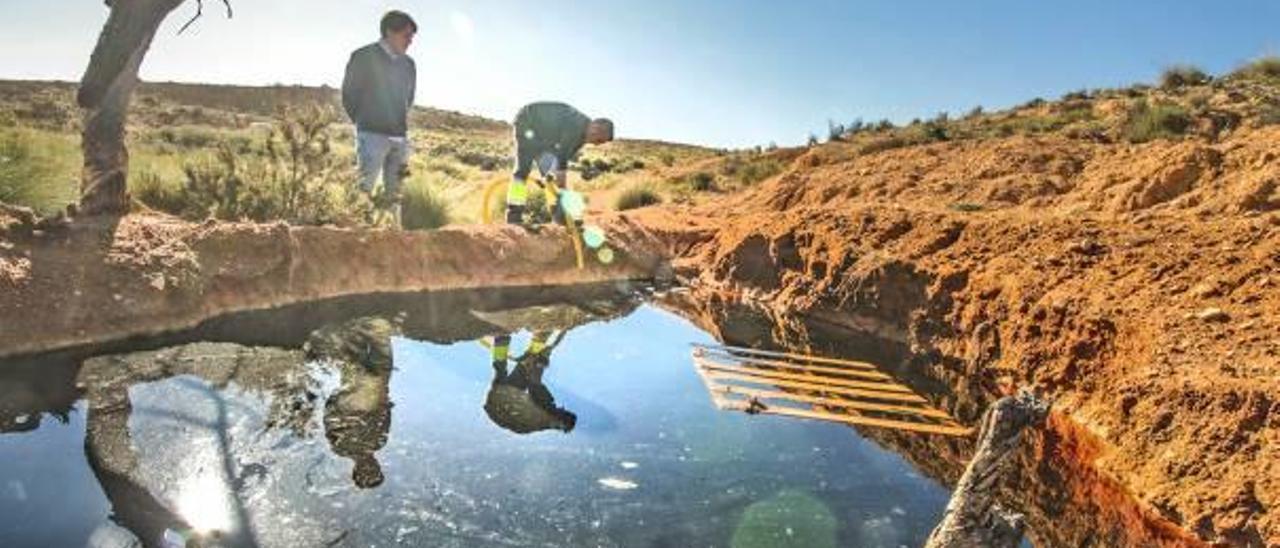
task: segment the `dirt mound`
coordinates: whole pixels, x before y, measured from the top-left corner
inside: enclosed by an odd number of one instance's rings
[[[1242,545],[1280,542],[1280,453],[1280,290],[1280,127],[1235,130],[1224,140],[1157,141],[1142,145],[1096,142],[1055,134],[947,142],[868,153],[852,144],[835,143],[810,150],[781,175],[748,192],[698,206],[637,212],[635,219],[676,241],[677,271],[697,285],[737,293],[804,316],[816,317],[904,344],[932,361],[928,373],[953,385],[971,387],[985,404],[1007,383],[1038,386],[1057,400],[1057,412],[1102,441],[1095,464],[1154,512],[1206,541]],[[682,220],[700,220],[678,238]],[[957,410],[961,417],[976,417],[976,408]]]

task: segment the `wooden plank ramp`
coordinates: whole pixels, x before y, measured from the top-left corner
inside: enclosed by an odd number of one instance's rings
[[[790,417],[945,436],[971,436],[974,430],[961,424],[946,412],[932,407],[928,400],[870,363],[824,357],[725,346],[693,345],[693,362],[715,406],[720,409]]]

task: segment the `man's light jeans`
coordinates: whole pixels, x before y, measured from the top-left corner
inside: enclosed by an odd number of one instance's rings
[[[385,191],[389,197],[397,197],[401,189],[403,174],[410,153],[407,137],[393,137],[376,133],[360,131],[356,136],[356,150],[359,173],[359,185],[362,191],[371,193],[381,172]]]

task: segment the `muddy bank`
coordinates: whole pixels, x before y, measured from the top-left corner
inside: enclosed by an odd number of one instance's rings
[[[1028,528],[1028,536],[1038,546],[1208,546],[1193,534],[1169,520],[1097,466],[1106,449],[1105,444],[1062,414],[1054,413],[1043,430],[1033,431],[1016,456],[1007,474],[996,487],[999,503],[1024,515]],[[912,354],[908,346],[877,334],[884,329],[852,328],[814,317],[799,317],[717,292],[698,291],[665,295],[659,305],[686,318],[729,344],[837,356],[875,362],[940,408],[973,421],[973,409],[984,409],[995,398],[980,388],[947,382],[940,375],[944,370],[927,366],[928,358]],[[876,428],[852,426],[860,435],[901,456],[928,477],[953,488],[973,455],[974,439],[939,436],[926,436]]]
[[[918,356],[908,369],[925,372],[953,389],[957,415],[971,421],[1007,386],[1034,386],[1056,400],[1057,413],[1098,442],[1096,468],[1166,520],[1205,542],[1244,546],[1280,543],[1280,452],[1280,291],[1280,214],[1274,202],[1278,130],[1242,131],[1221,142],[1092,143],[1056,136],[978,140],[864,153],[841,144],[817,147],[792,162],[783,174],[750,190],[691,207],[672,207],[635,213],[640,223],[667,237],[678,275],[691,285],[765,303],[771,309],[875,335]]]
[[[218,315],[350,295],[484,288],[555,286],[653,278],[664,266],[659,246],[622,222],[607,226],[611,244],[617,252],[612,265],[589,260],[586,270],[577,269],[574,252],[564,231],[550,226],[536,233],[509,227],[461,227],[428,232],[377,231],[218,223],[195,225],[164,217],[142,215],[82,222],[52,230],[35,230],[15,219],[0,217],[0,356],[11,356],[185,329]]]
[[[1002,218],[972,220],[952,214],[869,206],[844,210],[779,214],[770,224],[736,223],[677,261],[677,271],[692,284],[766,302],[770,307],[876,336],[919,356],[909,369],[925,372],[953,389],[956,416],[973,421],[1005,386],[1036,386],[1052,396],[1061,415],[1100,442],[1096,467],[1160,516],[1203,541],[1245,546],[1280,540],[1272,508],[1280,501],[1280,459],[1275,442],[1280,432],[1280,348],[1276,348],[1277,293],[1268,289],[1280,266],[1280,231],[1267,219],[1216,222],[1204,230],[1179,230],[1178,223],[1154,222],[1144,226],[1081,223],[1075,220]]]

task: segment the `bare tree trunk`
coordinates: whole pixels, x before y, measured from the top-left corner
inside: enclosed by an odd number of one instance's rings
[[[134,90],[138,83],[138,71],[159,25],[183,0],[106,0],[111,12],[103,28],[78,92],[77,101],[85,113],[82,146],[84,158],[81,186],[80,212],[87,215],[128,213],[130,200],[127,188],[128,152],[125,143],[125,124],[128,107]]]
[[[1013,452],[1018,448],[1022,434],[1027,427],[1041,424],[1047,416],[1049,405],[1025,390],[1015,397],[1006,397],[995,403],[984,418],[976,452],[960,481],[940,523],[930,536],[925,548],[958,548],[965,547],[1014,548],[1020,543],[1023,532],[1022,516],[1002,508],[994,499],[996,486]]]

